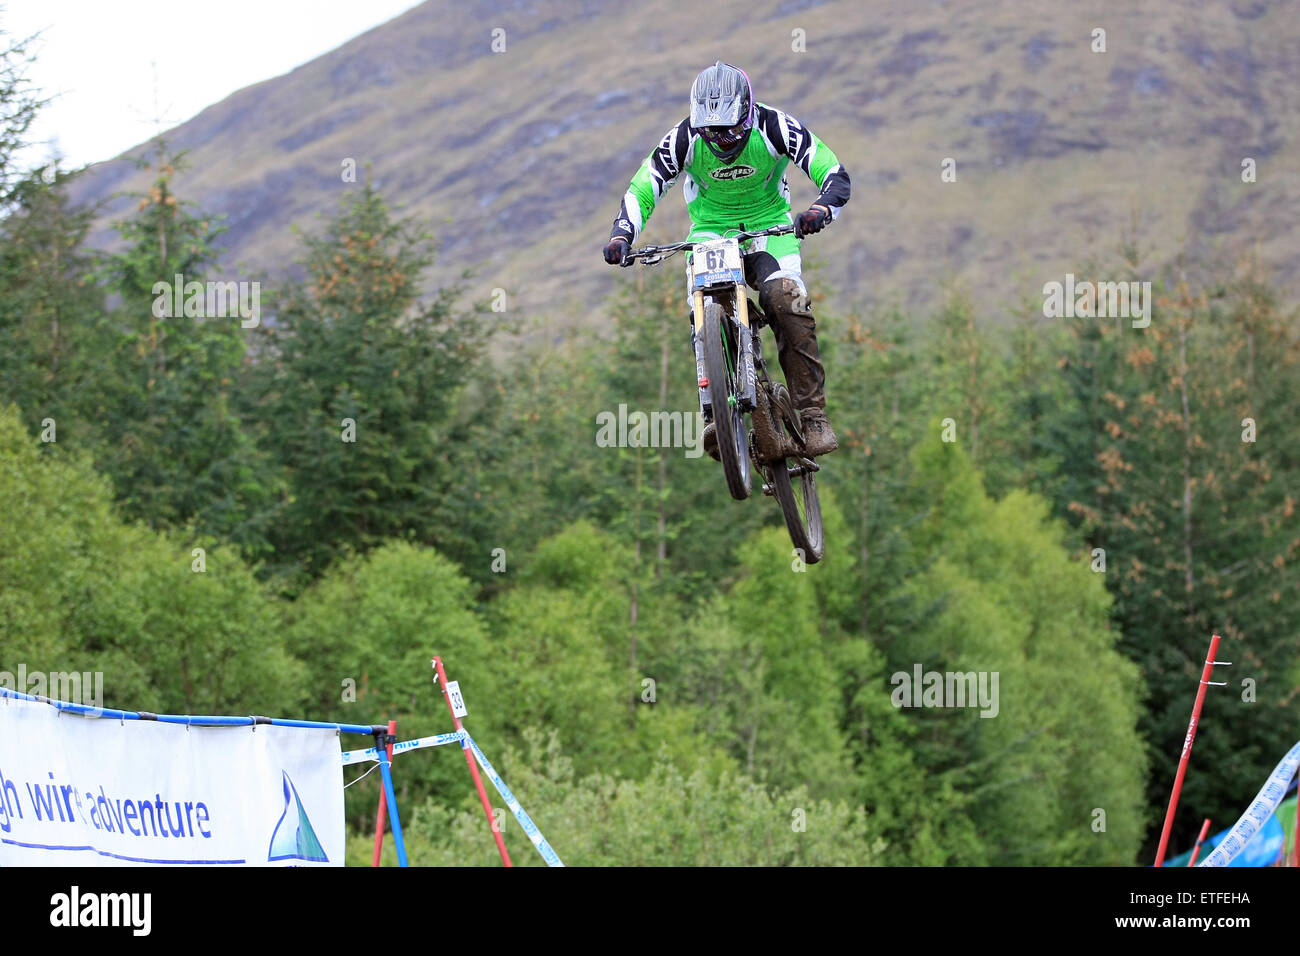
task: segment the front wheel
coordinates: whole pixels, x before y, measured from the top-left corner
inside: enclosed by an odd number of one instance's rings
[[[715,425],[720,458],[729,492],[738,501],[751,495],[751,479],[747,432],[743,413],[740,409],[736,397],[740,391],[735,358],[738,351],[727,339],[731,327],[718,303],[710,303],[705,306],[702,334],[705,371],[709,385],[713,421]]]
[[[766,469],[770,479],[768,487],[780,506],[792,543],[807,564],[817,563],[824,555],[824,533],[815,476],[816,463],[797,454],[773,461]],[[770,405],[772,421],[781,439],[790,439],[789,446],[800,425],[788,391],[783,384],[776,384],[772,389]]]

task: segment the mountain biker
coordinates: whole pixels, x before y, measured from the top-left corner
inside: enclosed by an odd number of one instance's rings
[[[793,160],[821,190],[817,201],[793,219],[795,234],[754,239],[743,257],[747,283],[760,292],[760,304],[773,325],[781,367],[804,426],[807,453],[812,457],[832,452],[839,446],[825,413],[825,372],[820,358],[810,300],[801,276],[800,244],[803,236],[820,231],[839,215],[850,196],[850,178],[832,151],[794,117],[755,101],[747,75],[737,67],[719,61],[696,76],[690,95],[690,115],[668,131],[631,180],[603,252],[606,263],[620,266],[662,196],[684,174],[683,190],[692,224],[689,241],[720,237],[726,230],[758,230],[792,222],[786,167]],[[711,422],[704,431],[704,449],[718,459],[716,429]]]

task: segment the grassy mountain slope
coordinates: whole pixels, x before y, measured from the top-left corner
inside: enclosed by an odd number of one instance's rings
[[[367,165],[395,204],[439,223],[441,278],[474,268],[471,294],[485,301],[496,286],[510,291],[512,308],[552,313],[559,325],[597,321],[589,298],[624,279],[600,263],[599,250],[628,177],[665,130],[685,114],[686,94],[694,74],[717,57],[745,66],[761,100],[796,114],[834,148],[852,174],[855,195],[844,219],[807,249],[808,259],[822,262],[824,285],[844,306],[894,300],[918,306],[933,298],[942,279],[960,278],[973,290],[979,310],[996,317],[1015,299],[1041,299],[1041,284],[1113,251],[1123,235],[1133,235],[1162,262],[1184,248],[1192,258],[1256,247],[1280,278],[1292,282],[1300,269],[1300,189],[1294,140],[1300,125],[1300,17],[1293,1],[1063,3],[1044,0],[872,2],[797,0],[611,3],[432,0],[292,72],[235,93],[171,132],[192,163],[177,185],[210,212],[227,214],[227,267],[278,272],[289,266],[296,244],[289,225],[307,228],[349,188],[339,175],[345,158]],[[79,199],[98,200],[145,185],[148,176],[123,159],[94,165],[79,185]],[[681,237],[687,219],[676,189],[650,224],[650,241]],[[108,220],[130,204],[120,199],[107,205],[96,241],[109,242]],[[809,202],[816,192],[797,170],[791,182],[797,202]],[[943,157],[957,159],[958,182],[940,182]],[[1258,162],[1258,182],[1241,183],[1242,157]],[[1107,53],[1091,52],[1091,33],[1107,30]],[[505,53],[491,52],[496,28],[504,30]],[[791,50],[801,29],[807,52]]]

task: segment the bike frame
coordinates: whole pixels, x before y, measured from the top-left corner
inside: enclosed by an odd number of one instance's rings
[[[742,412],[752,412],[757,402],[754,331],[750,321],[742,259],[731,266],[725,266],[701,276],[693,270],[688,270],[688,283],[692,305],[692,329],[701,409],[707,421],[712,421],[714,415],[711,386],[705,373],[702,340],[705,307],[711,301],[720,305],[739,331],[735,369],[738,385],[737,403]],[[681,242],[663,246],[647,246],[630,254],[622,265],[627,266],[638,260],[648,264],[655,264],[681,250],[686,250],[691,257],[711,246],[719,246],[728,240],[735,240],[737,246],[756,238],[789,234],[795,230],[792,224],[749,232],[739,229],[715,238]]]

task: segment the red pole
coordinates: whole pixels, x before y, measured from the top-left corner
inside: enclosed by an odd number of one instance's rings
[[[1154,865],[1158,868],[1162,867],[1168,842],[1198,723],[1221,636],[1214,634],[1212,638],[1200,681],[1191,718],[1188,727],[1171,795]]]
[[[511,867],[512,863],[507,852],[502,835],[496,824],[494,815],[483,785],[478,768],[469,748],[465,747],[463,751],[482,805],[492,831],[501,857],[505,866]],[[436,670],[439,682],[456,730],[463,730],[460,718],[456,715],[447,691],[447,679],[441,658],[435,656],[432,661]]]
[[[1189,859],[1188,867],[1193,867],[1202,845],[1207,836],[1211,822],[1210,818],[1206,818]]]
[[[372,862],[372,867],[379,867],[380,863],[386,817],[386,789],[381,785],[377,817],[374,848]],[[396,720],[389,720],[388,725],[387,735],[395,735],[396,727]],[[393,754],[393,746],[390,742],[386,748],[388,758],[391,764]]]
[[[1300,771],[1297,772],[1297,802],[1296,823],[1293,835],[1293,865],[1300,868]]]

